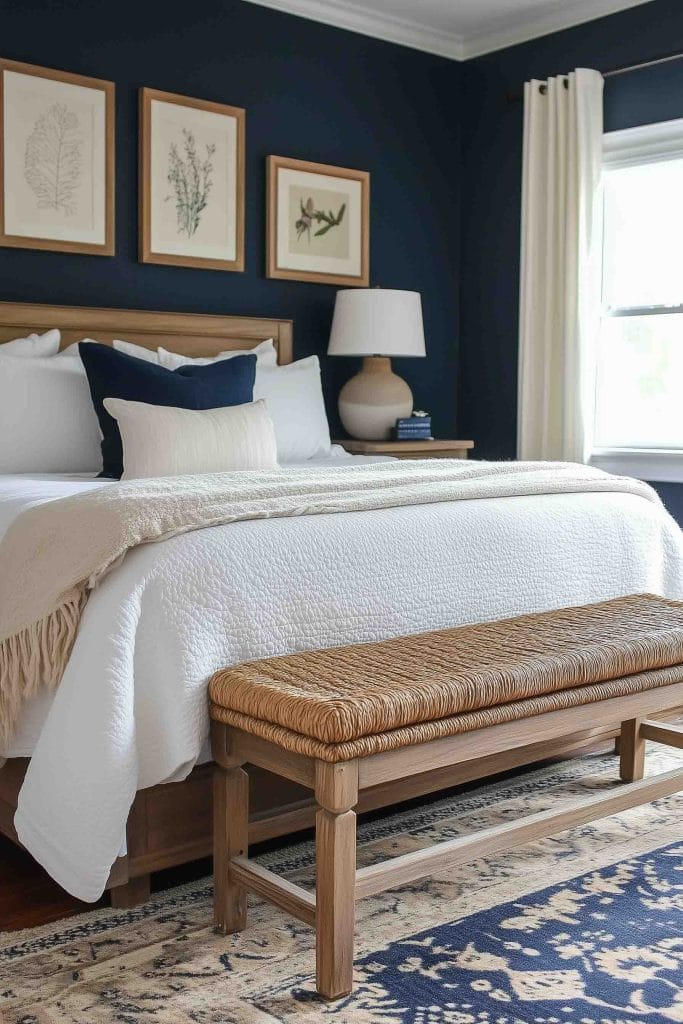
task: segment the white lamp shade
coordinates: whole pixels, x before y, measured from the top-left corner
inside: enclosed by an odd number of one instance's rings
[[[416,292],[386,289],[354,289],[338,291],[336,298],[328,355],[369,356],[374,355],[404,357],[425,356],[425,344],[420,293]]]

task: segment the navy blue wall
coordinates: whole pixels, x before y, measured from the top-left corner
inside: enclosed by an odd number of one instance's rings
[[[677,483],[655,482],[651,484],[657,491],[668,510],[683,528],[683,485]]]
[[[197,4],[83,0],[2,0],[2,56],[114,80],[117,87],[117,256],[111,259],[0,248],[0,299],[292,317],[295,322],[295,355],[320,354],[333,431],[337,427],[335,401],[340,385],[356,369],[351,360],[324,358],[335,291],[332,287],[266,280],[264,273],[265,157],[273,153],[366,169],[371,172],[371,283],[422,291],[429,358],[397,363],[413,387],[417,403],[432,410],[437,434],[474,437],[479,457],[511,457],[515,455],[519,230],[522,107],[507,100],[528,78],[560,73],[581,64],[601,68],[644,60],[683,46],[683,6],[679,0],[659,0],[461,65],[235,0],[202,0]],[[247,109],[247,170],[246,273],[237,274],[137,264],[137,89],[144,85],[241,106]],[[604,97],[607,130],[683,116],[683,62],[608,81]],[[683,487],[662,485],[664,499],[683,522]]]
[[[463,152],[464,156],[459,383],[459,433],[476,439],[478,456],[488,458],[514,458],[516,447],[517,340],[522,123],[522,104],[508,102],[508,93],[520,95],[525,80],[562,73],[582,65],[602,70],[643,61],[683,49],[683,4],[678,0],[658,0],[481,58],[463,65]],[[605,128],[609,131],[683,116],[683,61],[606,80],[605,91]],[[661,494],[675,516],[683,523],[683,486],[661,485]]]
[[[414,388],[416,401],[432,410],[441,436],[454,436],[458,306],[460,156],[458,88],[462,69],[452,62],[235,0],[200,0],[196,3],[82,0],[4,0],[0,5],[1,56],[113,80],[116,84],[116,256],[112,259],[0,248],[0,299],[271,316],[294,319],[296,357],[326,352],[335,288],[265,279],[265,157],[273,153],[371,171],[371,283],[422,291],[429,357],[397,364]],[[246,107],[247,165],[246,272],[242,274],[137,264],[137,91],[142,85]],[[355,369],[351,359],[322,360],[329,411],[335,416],[335,398],[341,384]]]

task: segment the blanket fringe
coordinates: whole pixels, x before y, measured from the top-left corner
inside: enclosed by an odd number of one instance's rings
[[[86,585],[82,585],[69,592],[57,609],[41,620],[27,627],[17,634],[0,641],[0,739],[4,744],[9,741],[23,703],[45,687],[51,690],[56,688],[65,670],[75,639],[82,611],[88,596]]]

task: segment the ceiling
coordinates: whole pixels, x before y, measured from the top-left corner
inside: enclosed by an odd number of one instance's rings
[[[465,60],[631,7],[651,0],[365,0],[361,3],[356,0],[247,0],[254,3],[458,60]]]

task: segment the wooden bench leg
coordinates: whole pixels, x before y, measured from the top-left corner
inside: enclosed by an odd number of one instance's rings
[[[316,769],[316,796],[321,806],[316,815],[316,980],[318,993],[328,999],[337,999],[350,993],[352,989],[354,945],[356,852],[356,813],[349,808],[355,806],[358,797],[357,764],[330,765],[318,762]]]
[[[630,782],[642,779],[644,774],[645,740],[640,731],[641,719],[632,719],[622,722],[619,748],[620,752],[620,776],[622,781]]]
[[[247,904],[246,891],[230,879],[229,862],[232,857],[248,855],[248,832],[249,798],[248,775],[242,767],[226,768],[215,766],[213,797],[214,805],[214,928],[224,934],[242,931],[246,927]]]

